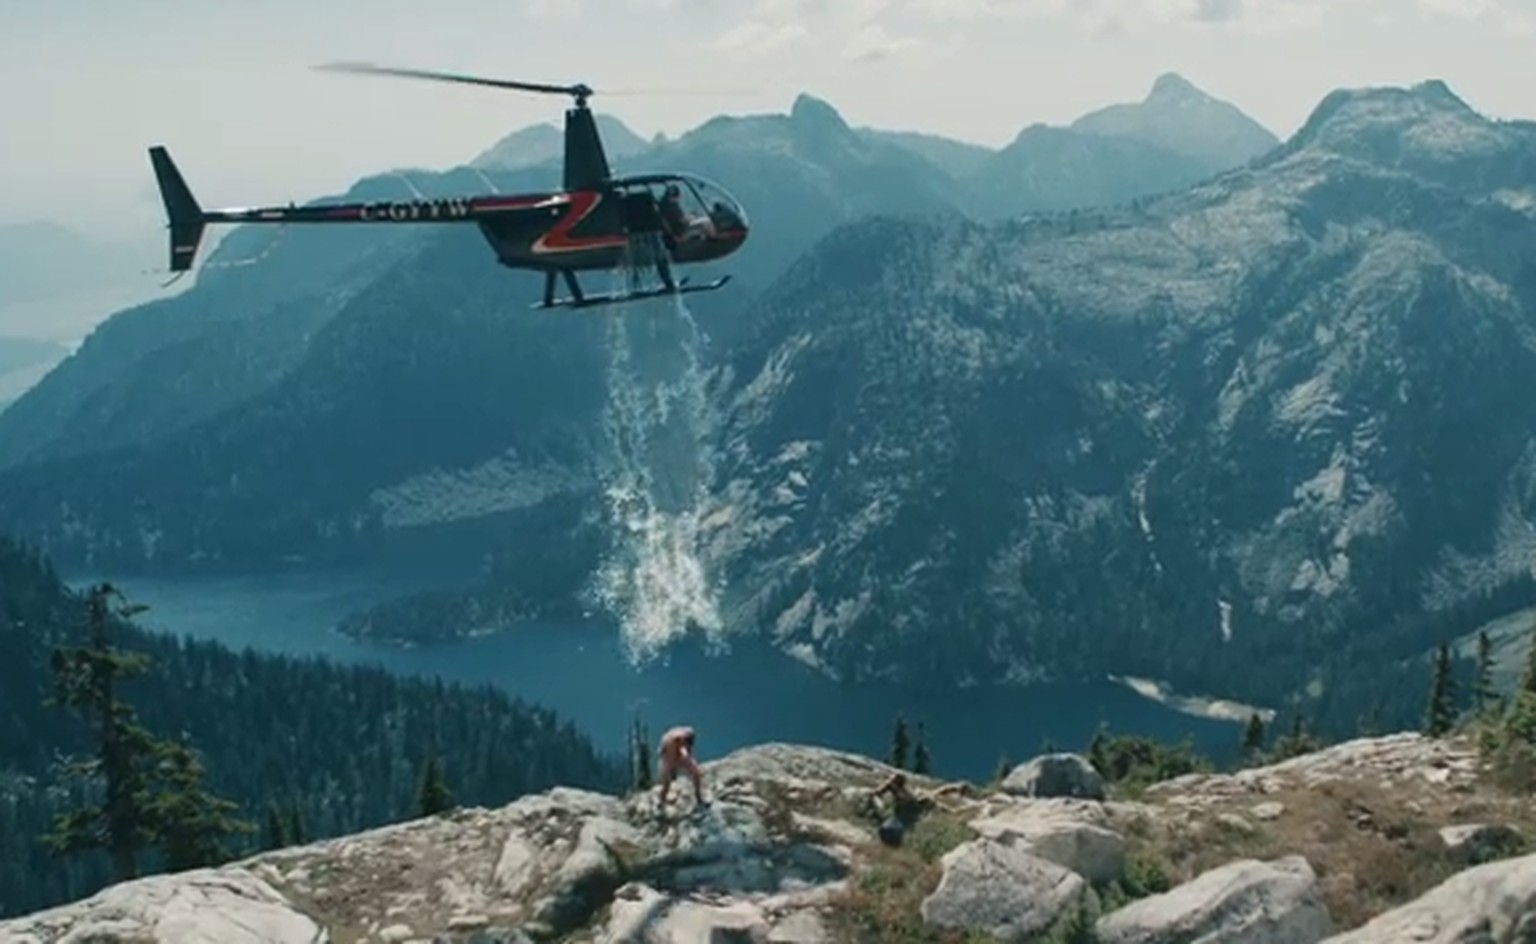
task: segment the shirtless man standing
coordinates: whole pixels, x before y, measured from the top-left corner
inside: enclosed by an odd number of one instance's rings
[[[667,730],[661,738],[659,752],[660,759],[659,806],[665,806],[671,783],[680,767],[687,772],[693,783],[696,800],[699,806],[704,805],[702,773],[693,755],[696,736],[693,727],[679,726]]]

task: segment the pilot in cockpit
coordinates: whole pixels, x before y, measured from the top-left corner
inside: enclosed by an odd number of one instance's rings
[[[679,241],[700,238],[713,238],[715,234],[715,225],[708,216],[690,214],[682,207],[680,189],[677,184],[668,184],[659,207],[663,222],[673,237]]]

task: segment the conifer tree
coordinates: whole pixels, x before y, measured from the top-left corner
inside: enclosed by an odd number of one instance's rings
[[[1243,732],[1241,744],[1244,754],[1251,758],[1256,757],[1262,752],[1266,733],[1265,725],[1258,713],[1254,712],[1250,716]]]
[[[1520,691],[1536,695],[1536,626],[1533,626],[1527,638],[1528,648],[1520,683]]]
[[[931,773],[931,756],[926,741],[925,723],[918,721],[913,758],[912,772],[921,775],[927,775]]]
[[[1454,702],[1454,680],[1451,674],[1451,659],[1448,645],[1443,643],[1437,648],[1425,723],[1424,732],[1431,737],[1441,737],[1453,727],[1455,715]]]
[[[303,845],[306,841],[306,832],[301,807],[296,799],[290,803],[288,814],[288,826],[287,831],[290,843],[294,845]]]
[[[1491,645],[1486,630],[1478,633],[1476,674],[1473,690],[1474,710],[1478,718],[1485,717],[1495,698],[1492,674]]]
[[[1528,743],[1536,744],[1536,628],[1533,628],[1519,685],[1503,714],[1506,736]]]
[[[279,809],[276,804],[268,804],[262,836],[262,846],[264,850],[272,850],[286,847],[289,843],[286,824]]]
[[[424,766],[417,797],[417,817],[432,816],[452,809],[454,805],[453,798],[444,778],[438,759],[434,756],[428,758]]]
[[[1294,711],[1288,733],[1276,741],[1270,755],[1270,760],[1276,762],[1309,753],[1318,749],[1321,745],[1320,741],[1307,732],[1303,713],[1298,705]]]
[[[159,772],[165,787],[151,800],[150,809],[155,825],[156,843],[163,853],[166,870],[172,872],[219,865],[232,857],[224,845],[224,837],[255,832],[254,825],[231,816],[238,808],[238,804],[213,794],[204,787],[205,770],[195,751],[186,742],[172,741],[159,744]]]
[[[889,760],[890,765],[899,769],[905,769],[907,765],[910,742],[907,726],[903,717],[898,715],[893,732]]]
[[[647,728],[637,715],[632,721],[630,741],[631,785],[634,792],[641,792],[651,789],[654,781]]]
[[[1006,751],[1000,754],[993,778],[994,782],[999,783],[1006,779],[1013,769],[1013,765]]]
[[[1380,718],[1381,713],[1380,700],[1374,703],[1356,719],[1356,734],[1360,737],[1373,737],[1382,733]]]
[[[117,882],[138,875],[137,855],[155,840],[149,774],[159,746],[149,732],[138,724],[132,708],[117,698],[115,684],[119,679],[143,674],[149,665],[146,656],[114,649],[110,643],[108,623],[113,613],[125,619],[147,608],[128,605],[114,586],[102,582],[89,590],[87,602],[89,633],[87,646],[56,649],[52,660],[54,695],[48,702],[75,710],[91,726],[95,747],[94,759],[68,764],[69,774],[102,781],[103,800],[55,817],[54,828],[43,838],[55,851],[64,854],[100,848],[108,852]]]
[[[1087,758],[1092,766],[1099,772],[1101,776],[1109,777],[1112,765],[1108,753],[1108,725],[1102,721],[1096,728],[1091,738],[1086,751]]]

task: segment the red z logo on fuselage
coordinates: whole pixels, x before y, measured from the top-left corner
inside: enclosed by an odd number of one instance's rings
[[[566,252],[625,245],[627,241],[623,235],[603,234],[585,237],[572,237],[569,232],[592,213],[601,202],[602,194],[596,191],[580,191],[569,194],[570,206],[554,226],[535,241],[531,248],[534,253]]]

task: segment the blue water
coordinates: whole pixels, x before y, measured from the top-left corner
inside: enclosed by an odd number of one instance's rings
[[[1101,720],[1115,732],[1147,734],[1173,740],[1190,733],[1198,747],[1225,753],[1237,742],[1237,726],[1180,714],[1112,683],[957,688],[941,694],[908,692],[890,685],[843,686],[752,639],[738,640],[725,655],[708,655],[699,645],[679,644],[656,662],[639,669],[627,664],[616,628],[603,622],[531,625],[506,634],[411,650],[360,644],[330,630],[348,612],[400,592],[403,586],[364,577],[308,575],[248,578],[113,579],[133,601],[152,607],[138,620],[148,628],[290,655],[322,655],[350,663],[373,663],[401,673],[441,676],[446,682],[491,683],[570,719],[606,751],[622,752],[631,712],[638,710],[654,736],[672,724],[687,723],[698,728],[700,759],[714,758],[739,747],[771,740],[806,743],[884,756],[896,714],[924,722],[938,775],[982,779],[991,775],[1002,752],[1017,761],[1036,754],[1045,738],[1062,749],[1081,749]]]

